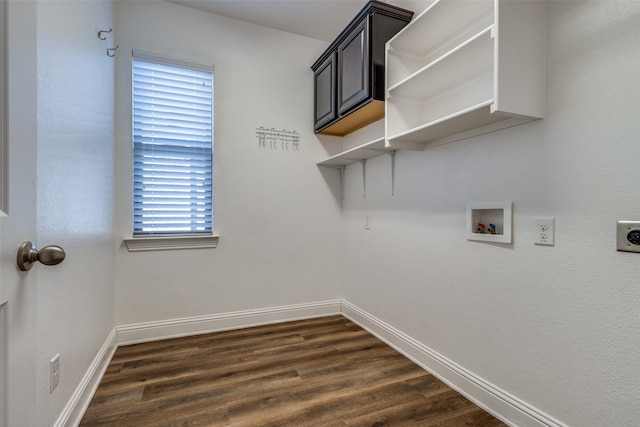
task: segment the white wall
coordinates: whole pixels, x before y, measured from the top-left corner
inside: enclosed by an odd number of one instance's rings
[[[119,46],[116,75],[116,235],[120,239],[131,235],[131,48],[214,65],[215,166],[214,187],[214,228],[221,234],[217,249],[129,253],[123,245],[117,247],[116,279],[117,323],[122,325],[334,299],[338,296],[341,282],[341,228],[339,203],[314,163],[327,153],[313,134],[313,111],[312,72],[309,67],[326,47],[328,43],[288,34],[163,2],[120,1],[115,4],[117,34]],[[255,132],[260,126],[300,132],[300,151],[259,147]]]
[[[105,48],[113,46],[114,40],[98,41],[97,32],[113,27],[112,4],[107,1],[44,1],[37,3],[37,83],[38,105],[37,109],[38,157],[37,189],[38,247],[53,244],[61,245],[67,252],[66,261],[55,267],[36,265],[30,274],[38,274],[37,345],[37,426],[53,425],[72,395],[115,324],[114,292],[113,193],[114,60],[106,55]],[[49,393],[49,361],[56,353],[60,353],[60,384],[53,394]]]
[[[362,173],[359,164],[348,167],[344,211],[346,255],[343,297],[484,379],[570,426],[637,426],[640,403],[640,286],[640,255],[616,252],[616,220],[640,218],[640,174],[638,169],[640,126],[640,28],[640,2],[598,2],[556,1],[548,6],[547,113],[545,120],[420,152],[401,151],[397,153],[395,193],[392,197],[388,156],[376,158],[367,163],[367,198],[362,198]],[[513,244],[506,245],[467,241],[465,237],[465,204],[469,201],[498,201],[513,200]],[[534,246],[534,216],[556,217],[555,247]],[[371,230],[364,231],[364,215],[372,215]]]

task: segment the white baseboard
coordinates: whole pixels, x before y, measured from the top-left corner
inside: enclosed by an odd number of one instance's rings
[[[563,423],[490,383],[421,343],[343,299],[319,302],[184,318],[119,326],[114,329],[101,349],[54,426],[58,427],[77,426],[81,419],[118,345],[124,345],[197,334],[215,332],[290,321],[341,314],[365,329],[437,377],[481,407],[512,426],[541,427],[567,427]]]
[[[196,334],[243,328],[247,327],[341,314],[341,300],[336,300],[313,303],[293,305],[263,309],[226,313],[214,315],[175,319],[121,326],[114,328],[94,359],[72,396],[55,423],[53,427],[71,427],[79,424],[118,346],[123,345]]]
[[[459,365],[405,334],[348,302],[342,300],[342,314],[386,343],[478,405],[506,423],[513,426],[542,427],[566,427],[566,425],[556,420],[543,412],[481,378]]]
[[[53,427],[66,427],[77,426],[80,422],[113,356],[117,347],[117,336],[116,329],[114,328],[97,354],[72,396],[55,423]]]
[[[340,314],[342,303],[339,299],[320,302],[285,306],[193,317],[127,325],[117,327],[118,345],[124,345],[191,335],[243,328],[262,325]]]

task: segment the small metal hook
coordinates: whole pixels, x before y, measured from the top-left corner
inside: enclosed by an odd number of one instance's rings
[[[106,49],[108,57],[115,57],[115,53],[111,53],[114,52],[120,47],[118,46],[114,47],[116,48],[108,48]]]
[[[112,32],[113,30],[111,27],[108,31],[106,30],[102,30],[98,31],[98,38],[101,40],[106,40],[107,38],[102,36],[103,33],[107,33],[107,34]]]

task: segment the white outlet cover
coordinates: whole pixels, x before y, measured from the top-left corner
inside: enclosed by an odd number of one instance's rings
[[[617,250],[620,251],[633,252],[640,253],[640,221],[617,221]]]
[[[59,362],[60,356],[61,355],[57,354],[50,360],[50,393],[52,393],[57,386],[59,382],[60,372],[60,366]]]
[[[555,217],[535,217],[535,244],[538,245],[555,246]]]

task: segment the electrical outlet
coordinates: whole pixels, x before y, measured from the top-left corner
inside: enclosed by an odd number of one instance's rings
[[[371,217],[370,215],[366,215],[365,217],[365,221],[364,228],[366,230],[370,230],[371,228]]]
[[[50,393],[52,393],[57,386],[59,382],[60,374],[60,366],[59,361],[60,355],[56,354],[50,361]]]
[[[633,252],[640,253],[640,221],[617,221],[617,250],[621,251]]]
[[[554,233],[555,235],[555,218],[551,217],[552,218],[535,217],[536,231],[536,236],[535,245],[543,245],[554,246],[555,242]]]

